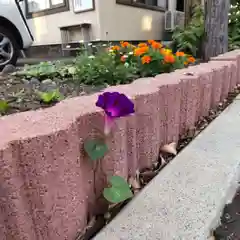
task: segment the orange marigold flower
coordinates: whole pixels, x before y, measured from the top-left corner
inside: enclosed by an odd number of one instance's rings
[[[147,64],[151,62],[151,60],[152,60],[150,56],[144,56],[141,58],[142,64],[148,63]]]
[[[188,58],[188,62],[190,63],[194,63],[195,62],[195,58],[191,56],[191,57]]]
[[[152,46],[153,47],[151,48],[158,49],[162,48],[162,44],[158,42],[155,42],[155,41],[151,44]]]
[[[147,47],[147,44],[145,43],[139,43],[138,46],[139,48],[146,47]]]
[[[113,46],[112,45],[111,50],[118,51],[120,50],[120,47],[116,45],[117,46]]]
[[[120,42],[121,46],[123,47],[127,47],[131,44],[129,42],[125,42],[124,41]]]
[[[164,58],[164,62],[167,63],[171,63],[171,64],[175,62],[175,59],[173,54],[167,54],[169,55],[165,55]]]
[[[122,56],[121,56],[120,60],[121,58],[121,62],[125,62],[126,60],[126,56],[124,55]]]
[[[152,40],[148,40],[148,43],[151,44],[156,41]]]
[[[165,53],[165,48],[161,48],[159,52],[164,55]]]
[[[149,47],[142,47],[140,48],[136,48],[134,51],[134,55],[136,56],[140,56],[145,53],[149,50]]]
[[[184,54],[186,53],[180,51],[176,52],[176,54],[177,57],[182,57],[186,55]]]

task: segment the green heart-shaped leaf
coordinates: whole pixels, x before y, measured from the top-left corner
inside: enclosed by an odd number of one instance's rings
[[[108,148],[106,144],[103,140],[95,139],[97,140],[88,140],[84,142],[84,149],[90,158],[91,160],[95,161],[104,157],[108,150]]]
[[[0,100],[0,114],[3,114],[7,111],[9,107],[8,102],[4,100]]]
[[[110,184],[111,182],[111,187],[107,188],[104,189],[103,194],[106,200],[112,203],[119,203],[124,201],[128,199],[133,197],[133,194],[131,190],[127,181],[123,178],[119,176],[112,176],[109,180]]]

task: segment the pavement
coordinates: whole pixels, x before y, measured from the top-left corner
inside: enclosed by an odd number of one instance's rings
[[[212,235],[212,231],[220,224],[220,218],[226,203],[231,202],[238,188],[238,182],[240,178],[240,130],[239,126],[240,118],[240,97],[237,97],[231,105],[202,132],[183,150],[179,153],[173,161],[169,164],[137,195],[94,239],[95,240],[163,240],[207,240]],[[237,237],[233,238],[218,238],[225,239],[239,240],[240,238]],[[238,227],[240,226],[240,222],[238,217]]]

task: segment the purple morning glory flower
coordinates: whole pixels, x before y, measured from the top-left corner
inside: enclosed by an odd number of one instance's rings
[[[121,117],[123,117],[131,114],[135,112],[134,109],[134,105],[132,101],[125,95],[118,92],[106,92],[100,95],[99,95],[97,103],[96,101],[96,105],[97,107],[101,107],[105,112],[108,117],[116,118]]]
[[[103,94],[99,95],[98,99],[96,103],[96,106],[102,108],[105,112],[105,127],[104,132],[107,136],[109,134],[113,125],[114,121],[114,119],[122,117],[127,116],[134,113],[135,111],[133,102],[125,95],[118,92],[104,92]]]

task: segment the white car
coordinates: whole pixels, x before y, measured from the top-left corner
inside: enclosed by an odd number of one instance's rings
[[[19,4],[22,0],[0,0],[0,70],[4,68],[5,65],[10,64],[15,65],[17,61],[20,51],[27,48],[31,46],[34,40],[30,30],[27,24],[26,19]]]

